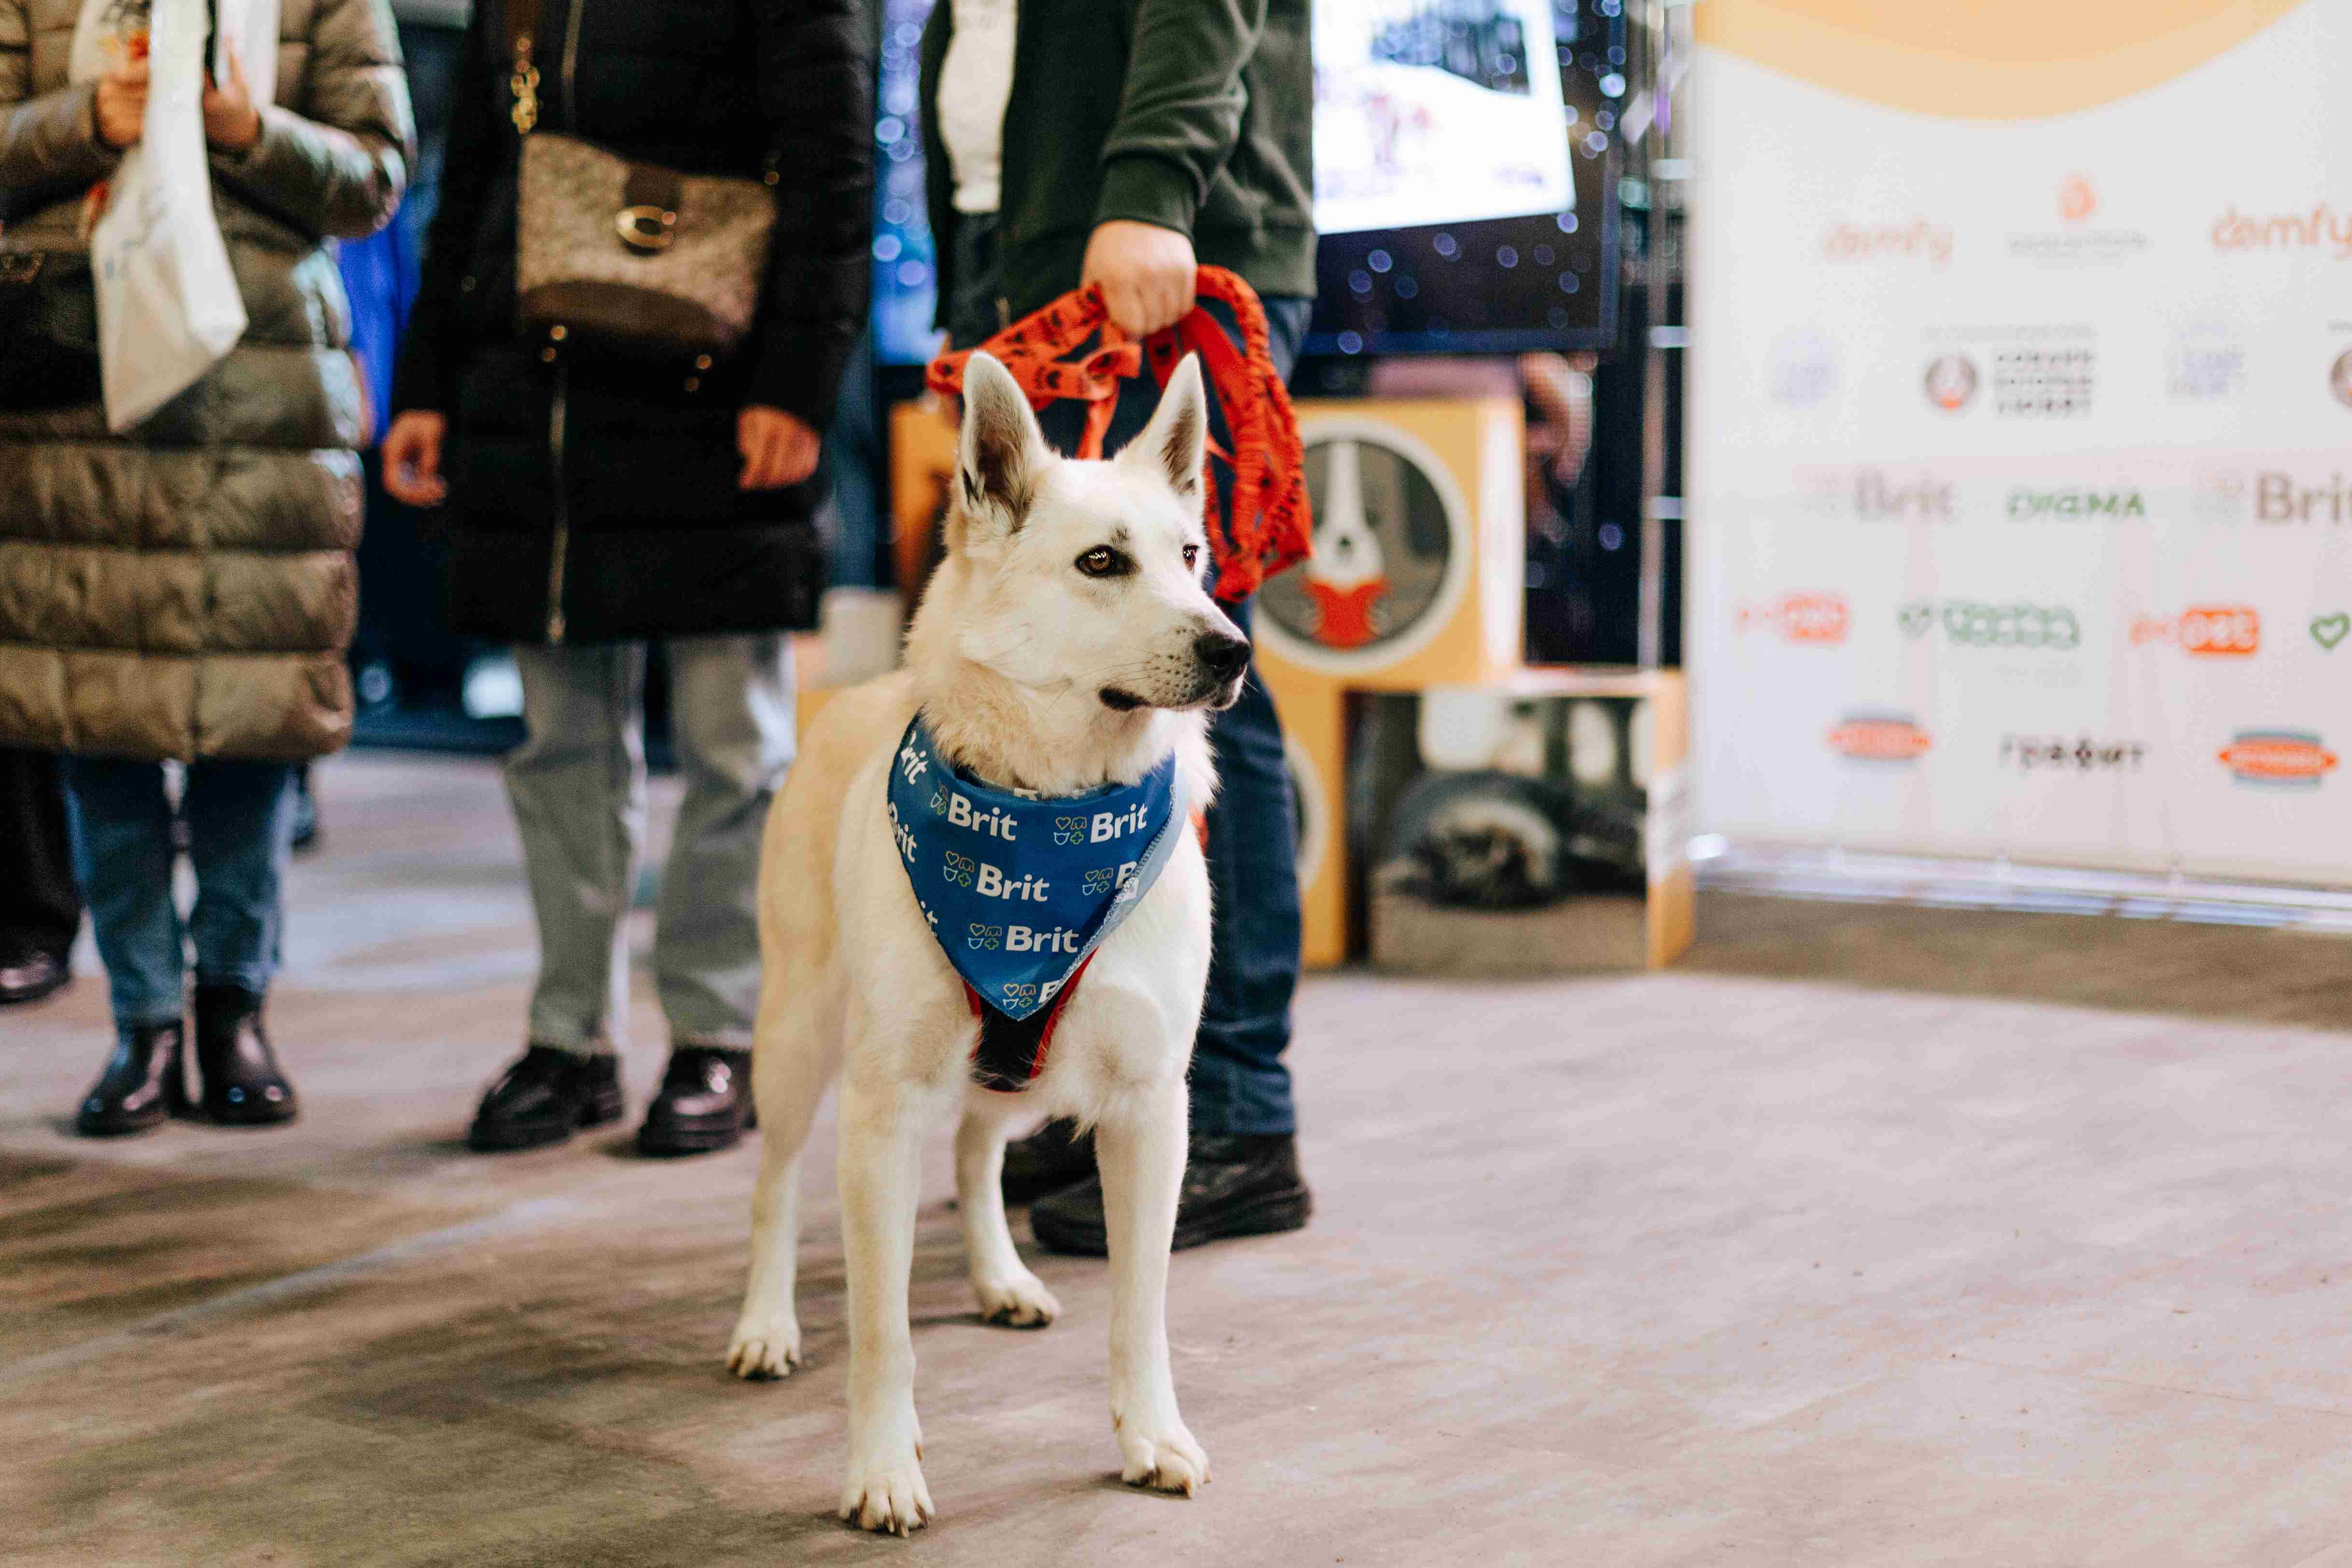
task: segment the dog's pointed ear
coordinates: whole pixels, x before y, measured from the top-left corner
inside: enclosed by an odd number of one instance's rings
[[[1198,356],[1188,353],[1171,377],[1150,422],[1119,454],[1118,462],[1146,469],[1165,481],[1181,496],[1195,497],[1202,488],[1208,434],[1206,400]]]
[[[1018,531],[1026,516],[1038,480],[1051,455],[1024,393],[1002,363],[986,353],[976,353],[968,360],[963,381],[963,415],[959,444],[958,480],[963,510],[971,521],[1008,534]]]

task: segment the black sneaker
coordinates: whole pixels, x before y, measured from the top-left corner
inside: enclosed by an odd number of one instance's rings
[[[640,1152],[653,1157],[714,1152],[733,1145],[756,1120],[751,1079],[750,1050],[681,1044],[674,1047],[661,1089],[649,1106],[636,1142]]]
[[[1225,1237],[1293,1231],[1304,1227],[1311,1211],[1311,1196],[1298,1168],[1294,1135],[1198,1135],[1192,1138],[1171,1250],[1181,1250]],[[1087,1256],[1108,1255],[1102,1185],[1098,1175],[1035,1202],[1029,1210],[1032,1233],[1038,1244],[1056,1252]]]
[[[574,1130],[619,1121],[625,1110],[616,1057],[611,1052],[586,1054],[534,1044],[501,1075],[482,1099],[469,1133],[469,1145],[478,1152],[516,1152],[564,1142]]]
[[[1006,1145],[1001,1184],[1006,1206],[1025,1206],[1049,1194],[1075,1185],[1096,1174],[1097,1168],[1092,1131],[1079,1132],[1074,1121],[1059,1118],[1048,1121],[1034,1132]]]

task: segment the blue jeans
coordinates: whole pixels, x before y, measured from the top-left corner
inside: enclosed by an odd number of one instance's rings
[[[1299,973],[1301,920],[1293,806],[1279,716],[1253,667],[1237,706],[1213,717],[1210,737],[1221,788],[1207,818],[1207,860],[1213,893],[1212,963],[1191,1072],[1192,1125],[1196,1133],[1277,1135],[1297,1130],[1290,1076],[1282,1058],[1290,1041],[1292,1003]],[[992,224],[966,214],[956,226],[961,279],[953,322],[956,347],[970,347],[995,331]],[[1306,299],[1265,299],[1274,366],[1286,378],[1294,365],[1312,306]],[[1111,454],[1142,429],[1158,402],[1158,390],[1147,375],[1127,381],[1104,446]],[[1075,450],[1084,423],[1083,405],[1064,399],[1039,415],[1048,441],[1064,453]],[[1224,606],[1245,632],[1251,626],[1250,603]],[[1208,305],[1233,330],[1222,304]]]
[[[517,647],[528,739],[506,758],[506,782],[519,827],[541,942],[541,970],[530,1009],[530,1041],[584,1054],[611,1051],[626,1016],[626,928],[647,821],[641,708],[646,656],[643,642]],[[789,643],[781,633],[668,638],[673,742],[686,786],[661,882],[653,959],[657,994],[674,1043],[748,1048],[761,984],[756,897],[760,839],[770,803],[794,755],[794,710]]]
[[[113,1018],[123,1027],[152,1026],[182,1018],[186,982],[186,943],[193,939],[198,984],[232,984],[257,994],[266,992],[277,966],[282,915],[282,881],[291,838],[293,768],[283,763],[206,759],[188,765],[182,804],[198,894],[184,922],[174,901],[172,814],[160,763],[75,756],[65,759],[75,865],[108,975]]]

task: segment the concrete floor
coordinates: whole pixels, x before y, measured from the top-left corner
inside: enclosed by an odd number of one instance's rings
[[[100,984],[0,1020],[0,1562],[51,1563],[949,1563],[2352,1564],[2351,952],[2336,941],[2239,930],[1709,899],[1694,961],[1675,973],[1485,988],[1333,977],[1307,987],[1295,1057],[1318,1214],[1308,1232],[1180,1254],[1170,1300],[1180,1390],[1216,1480],[1190,1502],[1120,1488],[1103,1390],[1108,1291],[1099,1264],[1034,1255],[1066,1316],[1044,1334],[982,1327],[963,1283],[943,1142],[929,1169],[913,1297],[935,1524],[909,1543],[859,1536],[831,1519],[843,1451],[843,1284],[827,1147],[819,1151],[801,1306],[814,1364],[783,1384],[740,1385],[719,1365],[740,1287],[751,1151],[649,1164],[611,1133],[542,1153],[483,1161],[458,1143],[477,1090],[515,1049],[534,949],[501,793],[483,764],[353,758],[320,771],[327,842],[299,870],[275,1027],[306,1100],[299,1125],[265,1133],[184,1126],[111,1146],[68,1137],[64,1118],[104,1049]],[[639,1102],[661,1067],[659,1021],[641,1001],[627,1073]]]

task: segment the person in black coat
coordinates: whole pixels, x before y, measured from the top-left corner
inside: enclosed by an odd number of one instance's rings
[[[622,1114],[614,1039],[627,1005],[622,931],[645,820],[640,706],[646,638],[667,639],[675,742],[688,787],[663,883],[654,966],[673,1046],[670,1067],[639,1136],[648,1152],[695,1152],[732,1143],[749,1111],[748,1051],[759,984],[754,890],[760,826],[793,752],[793,687],[783,631],[814,626],[824,566],[812,511],[820,497],[820,435],[866,310],[870,228],[873,27],[863,0],[541,0],[537,129],[579,137],[633,163],[758,180],[772,166],[778,216],[758,318],[743,348],[716,363],[599,357],[547,336],[519,337],[514,300],[519,162],[504,5],[478,4],[457,81],[440,205],[396,374],[383,463],[386,489],[410,505],[446,504],[453,629],[515,641],[529,736],[506,764],[542,942],[526,1050],[481,1102],[472,1139],[482,1150],[533,1147]]]
[[[80,923],[82,905],[71,865],[69,824],[58,757],[49,753],[0,747],[0,1005],[41,1000],[64,986],[70,978],[69,953]]]

